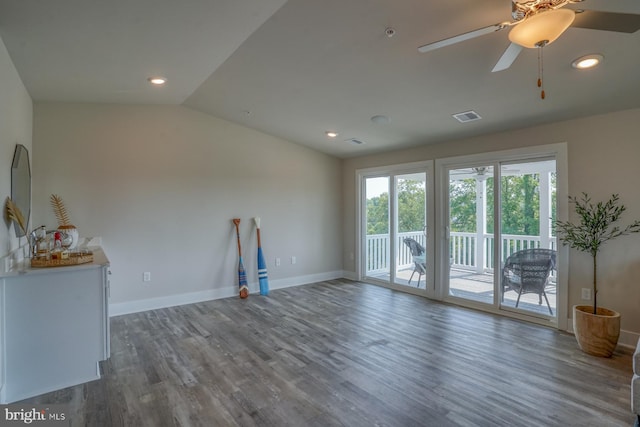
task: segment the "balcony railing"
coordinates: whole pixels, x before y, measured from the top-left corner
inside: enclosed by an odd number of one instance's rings
[[[388,234],[377,234],[375,235],[368,235],[366,241],[366,256],[367,273],[376,273],[389,271],[391,265],[390,260],[390,247],[389,243],[390,237]],[[398,255],[398,266],[409,266],[413,263],[412,256],[408,247],[404,244],[403,239],[409,237],[414,239],[425,247],[425,236],[423,231],[416,231],[414,232],[398,233],[397,237],[396,248]]]
[[[482,241],[482,247],[478,248],[478,235],[474,233],[450,232],[450,245],[451,267],[470,270],[481,273],[493,271],[495,238],[490,234],[484,234]],[[389,234],[378,234],[376,235],[368,235],[366,241],[366,260],[367,274],[389,271],[391,267]],[[510,255],[520,250],[541,247],[541,236],[523,235],[502,235],[501,243],[502,253],[502,263]],[[410,267],[413,261],[409,249],[403,242],[404,237],[411,237],[425,247],[425,236],[423,231],[415,231],[413,232],[399,233],[397,237],[396,248],[398,255],[397,265],[399,268]],[[549,248],[556,250],[556,240],[554,236],[548,236]]]

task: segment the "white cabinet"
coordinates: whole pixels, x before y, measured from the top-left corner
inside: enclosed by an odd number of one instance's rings
[[[101,249],[94,249],[94,262],[75,266],[40,269],[26,269],[4,273],[0,302],[2,320],[0,324],[4,324],[4,353],[2,359],[5,382],[0,390],[0,403],[8,403],[100,378],[99,361],[106,360],[110,354],[108,305],[109,287],[108,274],[109,262]]]

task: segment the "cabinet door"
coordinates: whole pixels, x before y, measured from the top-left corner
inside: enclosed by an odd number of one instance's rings
[[[104,298],[102,306],[103,308],[103,325],[102,332],[103,330],[104,350],[102,360],[107,360],[110,356],[110,325],[109,310],[110,288],[110,278],[111,272],[108,266],[104,266],[102,269],[103,282],[102,280],[103,288],[103,294]]]
[[[4,393],[5,391],[4,384],[5,386],[5,360],[4,356],[5,352],[4,321],[5,314],[4,297],[4,286],[5,280],[2,278],[0,278],[0,403],[5,403]]]
[[[5,395],[10,402],[93,380],[99,378],[98,361],[103,360],[105,355],[105,292],[104,269],[100,267],[30,274],[5,279],[5,363],[6,368]]]

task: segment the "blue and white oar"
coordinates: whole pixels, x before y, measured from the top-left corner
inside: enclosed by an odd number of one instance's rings
[[[255,217],[254,220],[256,226],[257,232],[258,248],[257,255],[258,269],[258,273],[260,292],[261,295],[268,295],[269,289],[267,270],[266,264],[265,262],[261,245],[260,230],[260,217]]]

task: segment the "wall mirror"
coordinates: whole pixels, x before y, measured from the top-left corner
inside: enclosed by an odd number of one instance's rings
[[[17,144],[14,154],[11,171],[11,198],[22,213],[27,223],[27,230],[30,216],[31,204],[31,178],[28,149],[21,144]],[[16,237],[21,237],[26,235],[14,221],[14,226]]]

